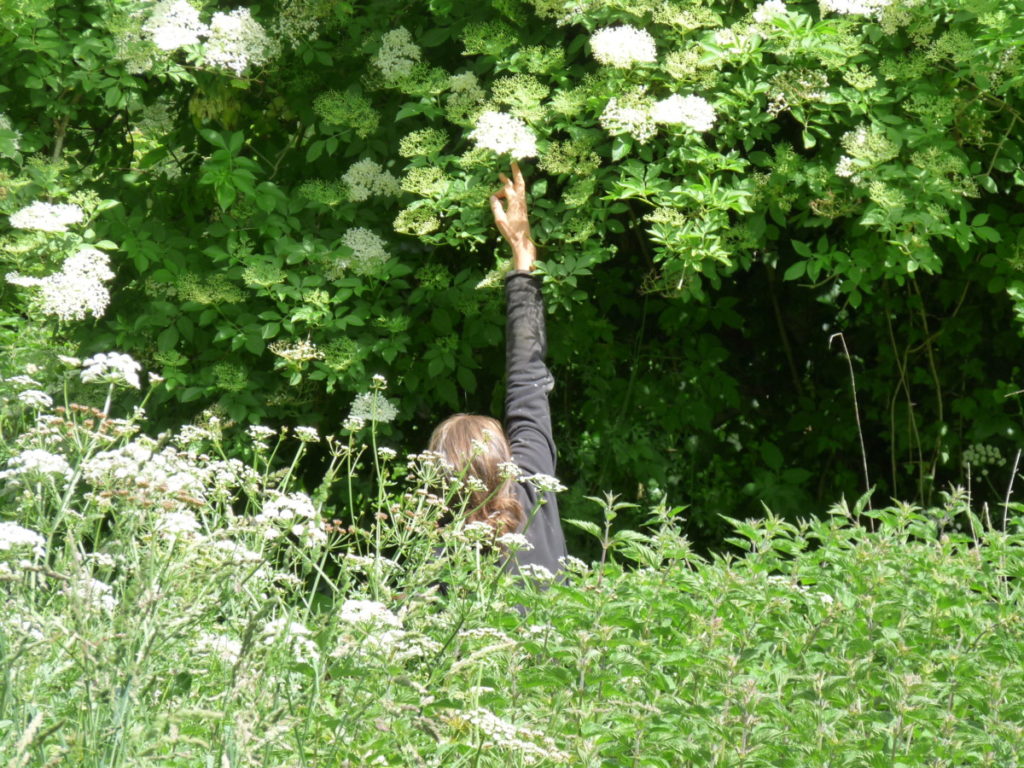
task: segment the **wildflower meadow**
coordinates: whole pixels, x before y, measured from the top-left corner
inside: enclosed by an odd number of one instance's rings
[[[793,766],[1021,766],[1024,749],[1024,548],[1022,367],[1024,186],[1024,18],[1013,5],[986,0],[493,0],[0,0],[0,768],[301,768],[383,766]],[[454,411],[500,415],[504,389],[504,277],[510,266],[487,203],[513,159],[525,172],[547,319],[558,477],[501,464],[502,480],[529,483],[542,500],[556,494],[570,549],[557,574],[541,566],[504,567],[530,540],[464,519],[473,481],[426,448],[432,427]]]

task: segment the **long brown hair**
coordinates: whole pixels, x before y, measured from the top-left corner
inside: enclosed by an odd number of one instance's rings
[[[474,478],[484,485],[484,489],[472,490],[465,494],[467,514],[466,520],[470,522],[482,521],[494,527],[497,535],[521,531],[525,526],[525,515],[521,504],[514,493],[512,481],[499,465],[512,461],[510,447],[500,423],[492,417],[460,413],[447,418],[435,428],[430,438],[429,449],[444,456],[463,479]]]

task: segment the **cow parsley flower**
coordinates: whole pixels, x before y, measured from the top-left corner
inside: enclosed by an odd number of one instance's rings
[[[210,28],[200,21],[199,10],[185,0],[162,0],[152,7],[148,20],[142,25],[142,32],[147,35],[158,48],[165,51],[173,51],[184,46],[197,44],[202,36],[210,35]]]
[[[7,282],[24,287],[34,287],[39,289],[39,307],[44,314],[55,315],[62,321],[83,320],[89,314],[97,318],[103,315],[109,303],[110,295],[104,283],[115,276],[109,268],[109,256],[96,248],[84,248],[65,260],[60,271],[39,279],[10,272],[6,276]]]
[[[311,631],[302,623],[291,621],[285,618],[276,618],[265,624],[261,631],[262,641],[265,646],[272,646],[281,643],[289,647],[298,662],[311,664],[319,659],[319,650],[316,644],[311,638]]]
[[[12,522],[0,522],[0,551],[7,551],[22,547],[31,548],[35,556],[42,558],[45,554],[45,538],[38,533]]]
[[[46,393],[39,390],[31,389],[20,392],[17,397],[19,401],[31,407],[44,409],[52,407],[53,403],[53,399]]]
[[[348,599],[342,605],[338,616],[341,621],[351,624],[392,627],[401,629],[402,625],[401,620],[383,604],[376,601],[357,599]]]
[[[525,762],[530,764],[538,762],[567,763],[570,758],[569,754],[557,748],[554,741],[539,731],[516,725],[500,718],[487,709],[478,708],[465,713],[465,718],[483,734],[487,737],[484,746],[505,748],[523,757]]]
[[[210,36],[203,51],[206,63],[215,67],[232,70],[239,77],[249,65],[258,66],[264,64],[272,57],[274,46],[261,24],[253,18],[248,8],[238,8],[228,13],[215,12],[210,25]]]
[[[351,165],[342,178],[347,187],[349,200],[353,202],[362,202],[373,196],[381,196],[392,197],[400,195],[401,188],[397,178],[379,164],[367,157]]]
[[[708,101],[701,97],[693,95],[683,96],[673,95],[665,99],[655,102],[651,110],[651,116],[654,122],[661,124],[684,124],[696,132],[705,132],[710,130],[713,126],[717,116],[714,108]]]
[[[72,476],[72,470],[68,462],[63,456],[40,449],[28,449],[9,458],[7,462],[8,469],[0,473],[0,480],[26,475],[54,475],[68,477]]]
[[[316,428],[307,426],[297,426],[294,431],[296,438],[302,442],[311,443],[315,443],[320,440],[320,436]]]
[[[10,227],[18,229],[58,232],[67,231],[68,225],[81,222],[85,215],[79,206],[72,204],[54,204],[37,201],[9,216]]]
[[[261,511],[253,519],[258,523],[268,523],[277,521],[290,522],[300,518],[313,519],[317,517],[317,513],[310,497],[300,492],[286,494],[282,494],[272,497],[265,502]]]
[[[515,533],[507,533],[497,537],[497,542],[514,552],[532,550],[534,547],[523,534]]]
[[[648,32],[629,25],[622,25],[615,27],[606,27],[595,32],[591,37],[590,44],[595,59],[602,64],[619,68],[628,68],[637,63],[647,63],[656,61],[656,47],[654,39]]]
[[[140,388],[139,372],[142,366],[127,354],[116,353],[101,353],[89,358],[84,361],[81,376],[83,383],[98,381],[126,384],[136,389]]]
[[[487,148],[499,154],[509,153],[514,160],[537,156],[536,137],[523,120],[508,114],[491,110],[482,113],[477,119],[476,126],[469,136],[480,147]]]
[[[778,15],[783,15],[787,13],[787,8],[784,0],[766,0],[757,7],[753,13],[753,18],[756,23],[761,24],[766,24],[770,22],[772,18]]]
[[[226,636],[210,633],[204,633],[199,639],[195,647],[196,652],[212,655],[217,657],[227,664],[232,665],[236,664],[240,657],[242,650],[242,642]]]
[[[154,529],[165,539],[172,540],[179,538],[186,539],[193,539],[200,531],[200,524],[192,512],[184,510],[164,512],[160,514],[154,525]]]
[[[389,79],[395,79],[408,75],[417,62],[421,59],[421,50],[413,41],[411,35],[407,29],[401,26],[384,34],[380,48],[373,61],[384,76]]]
[[[539,473],[525,477],[524,481],[534,486],[538,491],[545,492],[553,492],[557,493],[566,491],[567,489],[557,478],[546,474]]]
[[[101,581],[87,577],[83,577],[69,583],[64,590],[64,594],[71,600],[78,603],[88,610],[111,612],[116,608],[118,602],[111,586]]]

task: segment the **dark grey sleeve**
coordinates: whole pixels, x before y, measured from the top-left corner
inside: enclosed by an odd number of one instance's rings
[[[556,451],[553,438],[548,394],[553,387],[553,379],[545,363],[547,349],[544,312],[540,279],[526,272],[514,271],[506,279],[507,316],[506,347],[507,387],[505,403],[505,426],[513,457],[518,465],[528,474],[540,473],[554,475],[556,470]]]
[[[505,407],[505,428],[514,461],[527,474],[556,475],[556,455],[548,396],[555,383],[545,363],[546,349],[545,321],[540,279],[525,272],[510,273],[506,280],[507,318],[506,354],[507,388]],[[518,553],[509,566],[515,573],[526,564],[541,565],[556,574],[562,567],[560,559],[567,554],[556,498],[553,493],[540,493],[528,483],[520,483],[516,489],[525,510],[530,517],[524,534],[534,549]]]

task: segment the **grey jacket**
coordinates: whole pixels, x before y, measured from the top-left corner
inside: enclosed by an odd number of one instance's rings
[[[505,405],[505,428],[514,461],[527,475],[540,474],[556,476],[556,450],[553,438],[548,394],[554,386],[554,380],[545,363],[547,348],[544,311],[540,279],[526,272],[514,271],[506,279],[507,318],[506,347],[507,387]],[[541,565],[556,574],[562,567],[559,559],[567,554],[564,533],[562,529],[555,495],[550,492],[539,492],[530,484],[521,481],[514,490],[529,518],[524,534],[534,549],[517,553],[515,561],[507,565],[514,573],[524,564]]]

